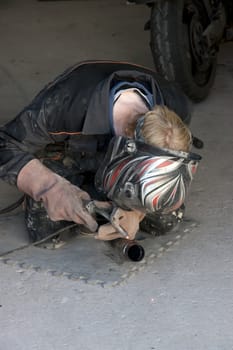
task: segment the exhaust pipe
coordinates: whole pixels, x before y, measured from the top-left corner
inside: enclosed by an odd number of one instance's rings
[[[115,249],[120,257],[136,262],[140,261],[144,258],[145,254],[144,248],[135,241],[131,241],[123,238],[119,238],[109,242],[111,246]]]

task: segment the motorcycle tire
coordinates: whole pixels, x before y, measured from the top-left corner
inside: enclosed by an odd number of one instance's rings
[[[217,59],[217,54],[212,52],[203,44],[202,33],[209,23],[209,19],[204,6],[201,0],[156,0],[151,9],[151,19],[150,23],[151,35],[150,45],[156,70],[160,74],[168,80],[177,82],[189,98],[196,102],[199,102],[207,97],[213,84],[216,73]]]

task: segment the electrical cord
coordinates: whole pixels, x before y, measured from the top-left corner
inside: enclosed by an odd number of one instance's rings
[[[0,258],[15,252],[21,250],[25,249],[29,247],[36,246],[43,243],[52,238],[62,233],[67,230],[75,227],[79,225],[75,223],[72,223],[72,224],[58,230],[54,232],[48,236],[38,241],[24,245],[14,249],[8,251],[1,254],[0,253]]]
[[[68,229],[70,229],[75,227],[78,225],[75,223],[73,223],[69,225],[54,232],[48,236],[38,241],[24,245],[19,247],[0,254],[0,257],[3,257],[17,251],[25,249],[32,246],[36,246],[43,243],[52,238],[60,234]],[[6,207],[2,209],[0,209],[0,215],[2,215],[10,212],[14,210],[22,204],[24,200],[25,195],[24,195],[17,200],[17,201]]]

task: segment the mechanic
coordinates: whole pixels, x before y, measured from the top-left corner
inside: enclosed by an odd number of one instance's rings
[[[191,134],[187,126],[190,121],[189,101],[178,87],[160,77],[154,72],[144,67],[129,63],[110,61],[84,61],[69,69],[49,84],[12,120],[0,128],[1,155],[0,164],[0,178],[17,187],[34,202],[46,209],[50,224],[55,228],[57,222],[71,221],[84,226],[94,233],[98,228],[96,220],[86,209],[84,202],[96,198],[96,204],[105,209],[108,205],[108,199],[115,200],[110,196],[102,196],[98,194],[94,185],[96,172],[102,163],[112,137],[122,136],[128,139],[135,139],[139,142],[176,151],[189,152],[192,139]],[[133,239],[146,212],[148,205],[145,201],[140,207],[122,209],[122,226],[128,233],[128,238]],[[176,210],[184,201],[187,187],[182,185],[185,181],[191,182],[192,176],[181,175],[180,185],[173,188],[177,195],[165,201],[161,207],[152,208],[152,210]],[[114,239],[120,236],[110,224],[101,225],[95,238],[106,240]],[[33,241],[42,237],[34,232]],[[26,224],[30,232],[30,225],[27,220]],[[36,229],[40,230],[40,221]],[[57,153],[57,149],[63,150]]]

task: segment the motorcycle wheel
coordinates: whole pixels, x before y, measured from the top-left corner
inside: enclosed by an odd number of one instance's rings
[[[151,40],[150,44],[155,67],[159,74],[171,81],[175,81],[180,85],[183,90],[192,100],[197,102],[203,100],[208,94],[213,84],[216,72],[217,60],[217,55],[210,52],[204,44],[202,38],[202,34],[209,23],[208,16],[201,0],[156,0],[151,11]]]

